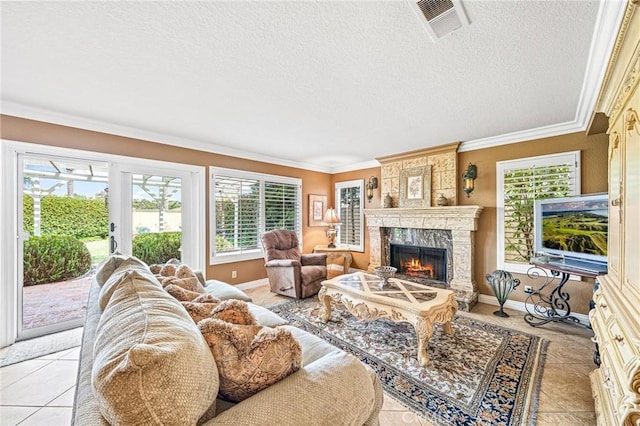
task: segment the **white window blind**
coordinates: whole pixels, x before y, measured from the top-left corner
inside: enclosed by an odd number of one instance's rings
[[[300,205],[298,197],[298,186],[287,183],[266,181],[264,194],[265,204],[265,231],[269,231],[277,229],[284,229],[294,231],[298,231],[298,222],[297,218],[300,217]]]
[[[497,201],[498,267],[516,272],[526,272],[530,259],[534,254],[534,203],[536,199],[565,197],[580,194],[580,151],[571,152],[499,162],[497,164]]]
[[[211,168],[211,188],[212,220],[211,263],[221,263],[258,258],[262,257],[260,238],[260,234],[266,231],[277,229],[295,230],[301,240],[301,179],[266,175],[229,169]]]
[[[338,241],[340,245],[346,246],[353,250],[361,251],[364,249],[363,236],[364,223],[363,202],[363,187],[364,183],[361,179],[356,181],[342,182],[336,184],[336,199],[338,216],[341,220],[338,232]]]
[[[239,177],[223,176],[218,175],[215,180],[215,228],[216,242],[215,249],[216,253],[233,252],[243,253],[244,251],[258,249],[258,236],[260,228],[260,213],[259,181],[255,179],[247,179]]]

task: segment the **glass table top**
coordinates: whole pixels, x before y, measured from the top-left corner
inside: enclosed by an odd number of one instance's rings
[[[384,280],[375,275],[363,273],[352,273],[354,274],[341,275],[329,281],[339,285],[339,286],[351,288],[355,290],[373,295],[378,295],[412,303],[418,302],[419,303],[430,301],[437,297],[439,289],[431,288],[426,286],[392,278],[391,277],[385,285]]]

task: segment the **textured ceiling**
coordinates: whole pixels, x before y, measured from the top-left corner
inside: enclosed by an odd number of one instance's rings
[[[470,25],[433,43],[406,0],[391,1],[177,2],[2,2],[2,113],[15,115],[323,171],[342,171],[369,165],[377,157],[461,141],[471,150],[475,141],[516,142],[549,129],[556,133],[585,127],[580,110],[592,110],[615,27],[599,20],[600,1],[463,1]],[[599,44],[591,44],[594,33],[600,38]],[[598,62],[589,66],[590,53]]]

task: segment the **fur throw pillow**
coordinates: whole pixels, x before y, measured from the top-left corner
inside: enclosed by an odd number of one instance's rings
[[[216,318],[231,323],[245,325],[254,325],[258,324],[255,318],[250,312],[246,303],[238,300],[233,300],[221,301],[213,296],[207,294],[199,296],[191,301],[182,301],[181,303],[187,311],[196,324],[206,318]]]
[[[163,288],[172,296],[179,301],[192,301],[197,298],[204,295],[203,294],[185,289],[179,286],[172,284],[170,284]]]
[[[216,362],[218,368],[220,383],[219,394],[222,398],[232,402],[239,402],[283,379],[300,368],[302,361],[302,351],[300,345],[287,329],[280,327],[272,328],[255,325],[241,325],[229,323],[216,318],[208,318],[199,322],[198,326],[209,346]]]
[[[191,301],[197,303],[219,303],[220,301],[221,300],[211,294],[207,293],[203,293],[205,294],[201,294]]]
[[[182,288],[186,290],[193,291],[197,293],[205,293],[204,287],[193,270],[186,265],[178,265],[169,263],[165,265],[152,265],[149,269],[153,272],[164,288],[172,284]]]
[[[196,292],[201,294],[206,292],[197,277],[193,277],[181,278],[175,277],[171,277],[166,279],[171,281],[166,285],[171,284],[176,285],[190,291]],[[163,284],[164,287],[164,281]]]
[[[211,316],[213,318],[219,319],[229,323],[240,325],[257,325],[257,321],[253,315],[249,310],[246,302],[238,300],[231,299],[223,301],[212,311]]]
[[[159,274],[160,275],[165,277],[174,276],[177,268],[177,266],[173,264],[166,264],[160,269]]]
[[[205,293],[204,287],[192,269],[186,265],[167,264],[163,266],[158,270],[158,265],[154,265],[150,268],[154,273],[164,288],[170,285],[175,285],[189,291],[200,293]]]
[[[202,320],[210,317],[214,309],[218,306],[219,302],[184,302],[180,302],[185,308],[193,320],[196,324]]]

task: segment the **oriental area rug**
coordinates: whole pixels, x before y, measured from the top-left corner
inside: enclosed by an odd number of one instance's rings
[[[548,340],[458,315],[453,319],[454,336],[444,334],[441,325],[436,325],[428,346],[429,366],[421,367],[417,360],[416,335],[412,325],[381,319],[369,322],[356,320],[344,307],[332,303],[332,318],[327,324],[321,320],[322,307],[315,298],[293,301],[270,307],[272,311],[284,318],[292,325],[311,333],[352,354],[375,370],[388,394],[435,425],[503,425],[507,426],[534,425],[543,366]]]

